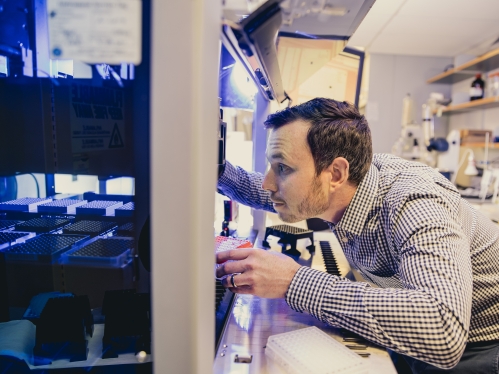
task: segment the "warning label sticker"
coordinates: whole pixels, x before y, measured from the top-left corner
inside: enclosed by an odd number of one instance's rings
[[[77,84],[73,84],[71,88],[71,114],[70,116],[72,149],[73,153],[100,151],[111,149],[125,148],[123,102],[123,92],[117,89],[102,87],[95,87],[87,85]]]

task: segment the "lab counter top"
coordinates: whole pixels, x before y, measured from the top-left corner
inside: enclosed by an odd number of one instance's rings
[[[237,295],[227,326],[216,353],[213,372],[217,373],[246,374],[254,374],[279,373],[279,369],[265,356],[265,347],[269,336],[312,326],[316,326],[333,338],[344,344],[342,332],[338,329],[324,324],[311,316],[293,311],[283,299],[264,299],[250,295]],[[367,348],[358,352],[371,354],[364,360],[369,360],[369,374],[397,374],[393,364],[386,350],[366,342]],[[251,363],[236,363],[236,354],[240,357],[251,357]]]

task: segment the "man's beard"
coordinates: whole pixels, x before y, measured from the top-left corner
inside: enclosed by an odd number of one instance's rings
[[[278,215],[281,220],[288,223],[294,223],[309,218],[316,217],[325,212],[330,207],[330,202],[323,189],[322,188],[320,178],[316,177],[313,181],[309,194],[304,198],[297,208],[297,214],[289,213],[279,213]]]

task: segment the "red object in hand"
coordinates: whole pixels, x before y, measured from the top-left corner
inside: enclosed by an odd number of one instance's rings
[[[252,248],[252,244],[248,241],[243,239],[232,238],[232,237],[217,236],[215,239],[215,253],[217,253],[238,248]]]

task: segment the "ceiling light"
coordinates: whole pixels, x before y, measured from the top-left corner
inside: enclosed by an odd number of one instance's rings
[[[323,14],[334,16],[342,16],[346,15],[349,11],[346,7],[340,7],[328,4],[327,3],[324,7],[324,9],[322,11]]]

